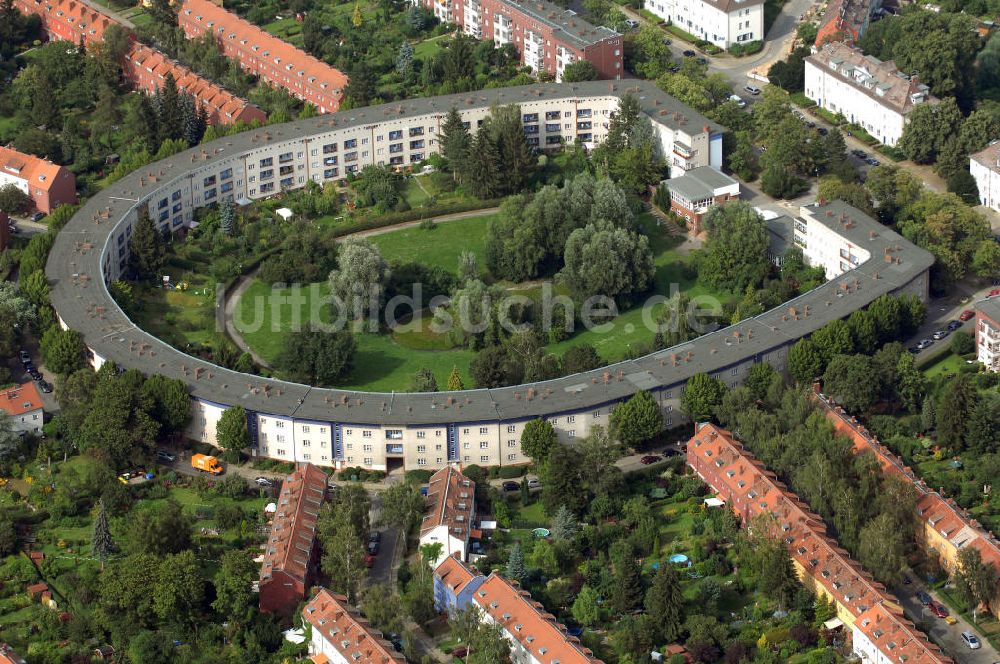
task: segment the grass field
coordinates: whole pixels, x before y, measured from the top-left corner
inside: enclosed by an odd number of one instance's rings
[[[299,48],[303,48],[304,44],[304,39],[301,33],[301,25],[293,16],[276,20],[263,26],[263,29],[274,36],[278,37]]]
[[[425,229],[418,226],[374,236],[371,239],[380,249],[384,258],[390,261],[416,261],[429,265],[439,266],[451,272],[457,271],[460,256],[463,251],[470,251],[475,254],[481,269],[485,262],[485,246],[486,232],[488,225],[495,215],[487,215],[436,224],[432,229]]]
[[[186,290],[156,288],[147,286],[136,289],[136,296],[142,306],[130,308],[129,314],[137,325],[177,347],[182,347],[186,344],[198,345],[210,342],[214,336],[214,320],[215,304],[214,287],[209,276],[196,273],[193,269],[198,264],[207,264],[209,258],[198,256],[186,257],[172,253],[162,273],[170,276],[174,285],[184,282],[189,285]]]
[[[957,374],[961,367],[965,366],[965,361],[959,356],[952,353],[948,353],[940,359],[924,369],[924,376],[929,379],[942,374]]]
[[[450,35],[444,34],[424,40],[414,45],[414,57],[425,61],[431,59],[437,53],[443,49],[439,43]]]

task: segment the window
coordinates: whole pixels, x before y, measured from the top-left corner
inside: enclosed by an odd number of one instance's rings
[[[421,136],[425,133],[423,127],[410,127],[409,130],[409,136],[412,137]]]
[[[330,154],[336,152],[338,148],[337,143],[330,143],[332,144],[327,144],[323,146],[323,154]]]
[[[273,165],[273,158],[268,157],[270,158],[261,159],[259,163],[259,164],[261,168],[268,167]]]
[[[596,410],[592,412],[592,417],[596,419],[601,417],[601,412],[600,410]]]
[[[162,209],[167,207],[168,205],[168,200],[165,198],[159,201],[158,205],[158,209]]]
[[[279,163],[283,164],[292,161],[293,157],[293,152],[288,152],[279,155]]]
[[[357,139],[351,139],[344,141],[344,146],[345,150],[348,149],[352,149],[357,147]]]
[[[363,451],[366,452],[372,452],[374,447],[370,444],[366,444],[364,445],[363,446]]]
[[[508,425],[507,428],[507,432],[510,433],[514,433],[516,430],[516,426],[514,425]]]
[[[232,191],[234,186],[232,181],[228,182],[223,182],[220,187],[221,192],[226,193]]]
[[[275,453],[279,456],[284,456],[285,454],[285,450],[281,449],[277,449]]]
[[[490,444],[486,441],[481,441],[480,444],[480,449],[488,449]]]
[[[373,459],[369,457],[365,457],[363,460],[363,464],[368,466],[372,465]]]
[[[372,434],[371,430],[365,430],[363,431],[362,432],[362,437],[367,438],[371,438]]]
[[[349,152],[344,155],[345,162],[352,162],[357,160],[357,152]]]
[[[307,453],[302,455],[302,458],[306,460],[310,460],[311,459],[311,455]]]
[[[489,462],[490,458],[490,456],[488,455],[481,455],[480,457],[480,461],[483,462]]]
[[[403,135],[403,130],[394,130],[389,132],[388,137],[389,141],[396,141],[402,139]]]
[[[468,435],[470,433],[470,429],[468,428],[464,428],[463,427],[462,432],[464,435]]]
[[[351,436],[349,435],[353,435],[353,429],[347,429],[346,431],[346,435]]]
[[[423,466],[427,465],[427,460],[423,458],[419,458],[417,461],[417,465],[419,466]]]
[[[516,460],[516,454],[509,454],[507,455],[507,459],[508,461],[512,461]]]
[[[285,442],[285,438],[283,434],[276,434],[276,442],[280,443]]]
[[[470,447],[470,446],[469,442],[463,442],[463,449],[469,449]]]
[[[329,169],[324,169],[323,174],[324,178],[334,178],[338,176],[338,168],[331,168]]]
[[[418,445],[417,448],[417,452],[420,453],[425,453],[426,451],[426,446],[424,445]]]
[[[349,450],[353,450],[353,444],[351,443],[347,443],[346,445],[346,449]]]
[[[507,447],[510,448],[516,448],[517,446],[517,441],[514,439],[509,439],[507,442]]]
[[[216,176],[212,175],[203,179],[203,187],[208,187],[213,186],[216,182]]]
[[[398,440],[402,439],[403,435],[402,434],[402,430],[386,430],[386,438],[392,440]]]
[[[278,420],[280,421],[276,421],[276,427],[280,429],[280,428],[284,428],[285,422]]]
[[[533,113],[529,114],[523,114],[522,119],[522,123],[534,123],[538,122],[539,117],[538,113]]]
[[[180,199],[181,197],[181,192],[182,191],[178,190],[171,194],[171,199],[172,201],[176,201]]]
[[[267,169],[269,170],[264,170],[260,172],[260,179],[262,180],[270,178],[272,178],[274,173],[273,169]]]
[[[479,432],[481,434],[487,434],[488,432],[488,428],[486,427],[480,427]]]
[[[217,190],[215,188],[207,190],[204,194],[204,200],[208,201],[209,200],[214,199],[217,195]]]
[[[567,423],[574,423],[575,421],[575,416],[573,415],[569,415],[571,416],[567,416]]]
[[[409,146],[411,150],[416,149],[420,149],[424,148],[424,142],[421,138],[421,140],[416,140],[410,141]]]
[[[302,442],[302,446],[305,447],[309,447],[312,445],[311,444],[310,440],[303,440]]]

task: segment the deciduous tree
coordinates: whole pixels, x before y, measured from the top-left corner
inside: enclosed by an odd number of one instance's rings
[[[695,422],[708,421],[713,417],[715,410],[721,403],[726,391],[726,386],[720,379],[714,378],[704,373],[699,373],[691,377],[680,395],[681,406],[685,413]]]

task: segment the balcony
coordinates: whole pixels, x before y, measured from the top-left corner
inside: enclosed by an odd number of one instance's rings
[[[673,144],[673,152],[675,154],[683,159],[691,159],[695,154],[692,148],[682,143],[675,141]]]
[[[404,455],[404,448],[403,444],[397,443],[387,443],[386,446],[386,455]]]

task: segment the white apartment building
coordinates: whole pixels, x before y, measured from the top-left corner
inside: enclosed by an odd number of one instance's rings
[[[992,297],[977,302],[975,307],[976,313],[976,345],[978,362],[984,365],[988,371],[995,372],[1000,371],[1000,297]]]
[[[919,104],[937,102],[926,85],[919,83],[918,78],[899,71],[893,61],[882,62],[840,42],[826,44],[812,55],[805,59],[805,95],[830,113],[839,113],[850,122],[858,125],[883,144],[895,146],[901,137],[909,112]]]
[[[992,142],[988,147],[970,157],[970,171],[977,184],[981,204],[994,210],[1000,211],[1000,138]]]
[[[825,209],[822,217],[817,216],[816,211],[808,206],[800,207],[801,219],[793,220],[793,243],[802,249],[804,261],[811,266],[823,268],[829,281],[857,267],[871,258],[870,252],[861,246],[865,236],[875,230],[870,226],[877,223],[870,219],[852,216],[846,204],[840,201],[834,201]],[[832,216],[826,216],[826,212],[832,212]]]
[[[646,0],[644,7],[649,11],[697,37],[708,41],[723,49],[727,49],[733,45],[764,39],[764,0]]]

